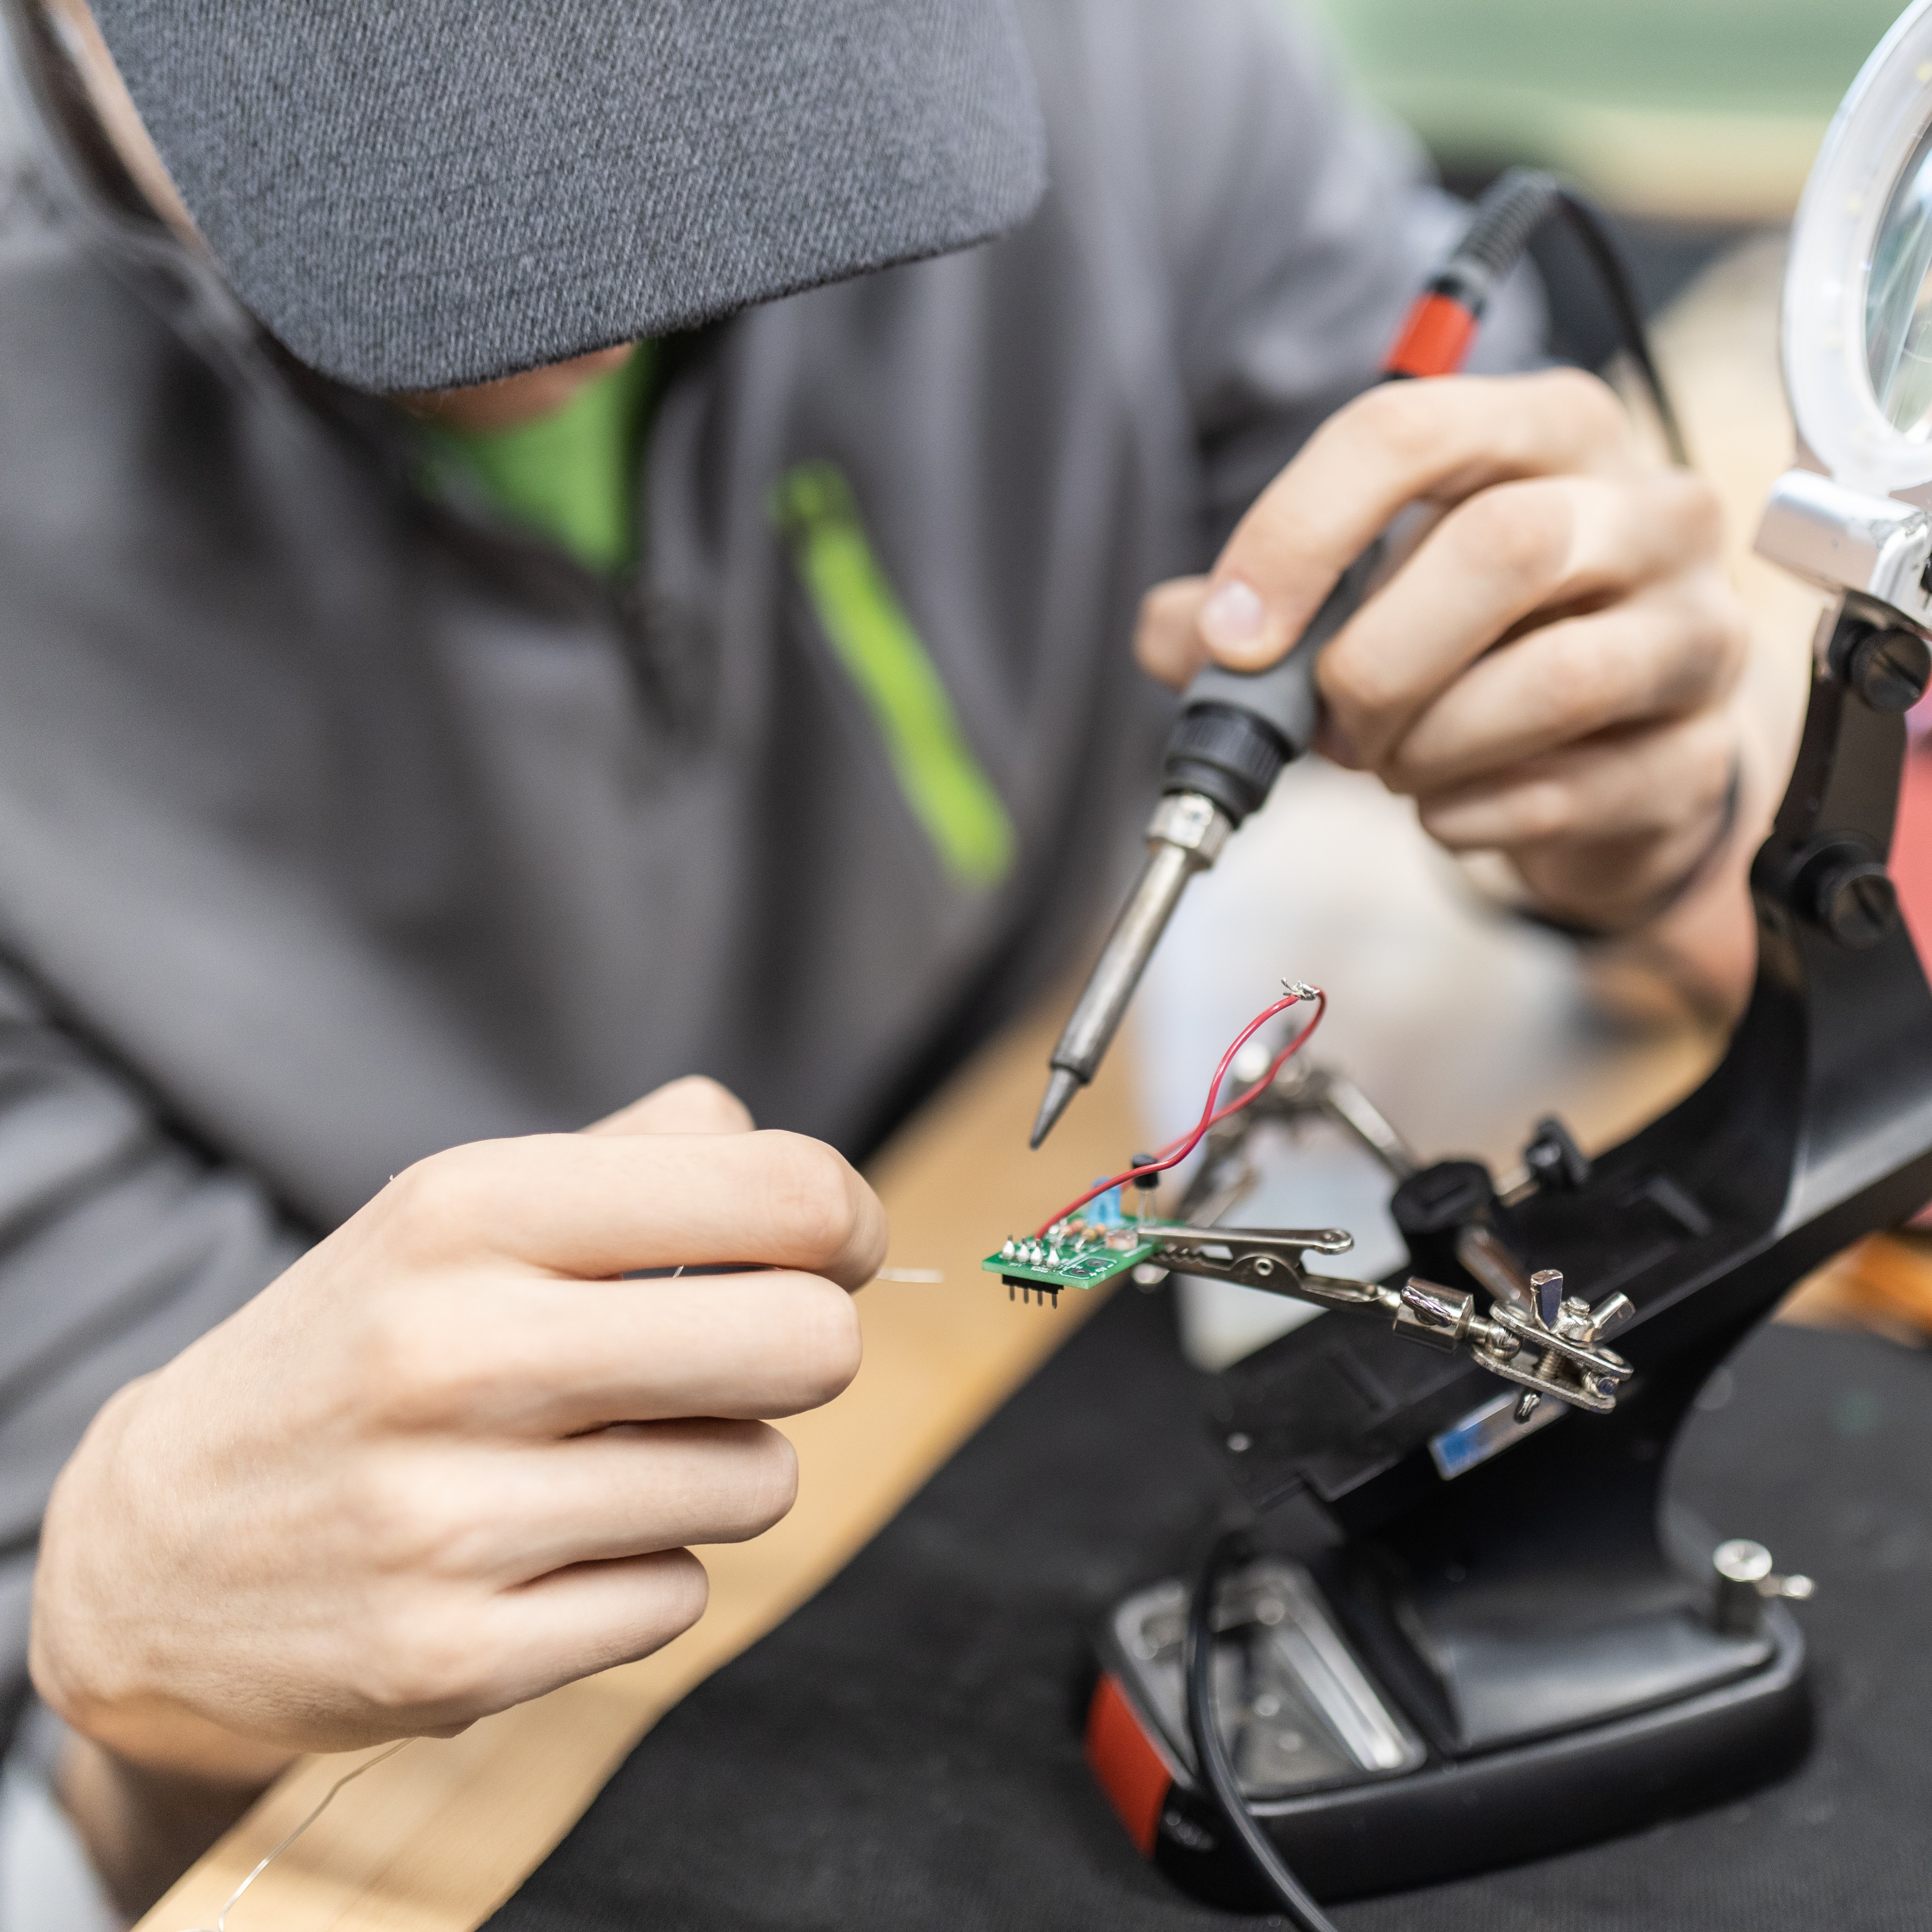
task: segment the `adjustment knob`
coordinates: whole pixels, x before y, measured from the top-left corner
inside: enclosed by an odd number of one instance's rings
[[[1883,863],[1868,856],[1850,852],[1832,857],[1819,872],[1811,894],[1811,913],[1817,923],[1844,946],[1854,950],[1869,950],[1887,938],[1898,922],[1899,911],[1896,890]]]
[[[1911,709],[1924,694],[1932,674],[1932,650],[1918,634],[1899,628],[1871,631],[1852,647],[1846,663],[1846,681],[1872,710],[1882,712],[1901,713]]]

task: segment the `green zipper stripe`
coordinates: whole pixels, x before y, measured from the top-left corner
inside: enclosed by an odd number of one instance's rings
[[[952,876],[962,884],[984,890],[1003,879],[1012,863],[1015,842],[1011,818],[961,730],[950,695],[874,554],[844,475],[829,460],[795,465],[773,488],[771,510],[828,640],[872,712],[904,796]]]

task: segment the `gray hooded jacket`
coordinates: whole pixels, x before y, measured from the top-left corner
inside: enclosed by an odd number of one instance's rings
[[[1371,378],[1406,302],[1456,220],[1397,136],[1362,116],[1269,0],[1028,0],[1022,10],[1048,118],[1052,189],[1027,226],[998,244],[784,300],[679,346],[645,455],[641,568],[616,590],[538,544],[422,495],[400,418],[292,366],[202,262],[134,206],[22,14],[0,54],[0,1694],[20,1694],[34,1541],[50,1480],[103,1399],[232,1311],[411,1160],[466,1139],[574,1126],[683,1072],[709,1072],[742,1094],[759,1118],[863,1151],[1088,931],[1147,802],[1165,710],[1126,656],[1139,592],[1205,562],[1238,512],[1324,414]],[[877,719],[772,514],[775,485],[833,466],[1010,833],[1000,866],[964,880],[909,804]],[[1486,360],[1521,357],[1537,324],[1522,291],[1491,325]]]

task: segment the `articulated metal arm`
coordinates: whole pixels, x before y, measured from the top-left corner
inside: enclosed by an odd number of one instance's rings
[[[1562,1273],[1550,1269],[1525,1276],[1498,1242],[1490,1241],[1480,1277],[1493,1288],[1489,1316],[1478,1314],[1474,1294],[1412,1277],[1401,1288],[1307,1271],[1304,1256],[1341,1254],[1353,1246],[1352,1238],[1342,1230],[1257,1229],[1167,1226],[1159,1230],[1154,1263],[1173,1271],[1304,1299],[1328,1308],[1385,1315],[1398,1334],[1444,1352],[1464,1352],[1480,1367],[1526,1390],[1516,1412],[1525,1420],[1544,1396],[1599,1413],[1614,1408],[1618,1384],[1631,1374],[1630,1364],[1601,1343],[1635,1312],[1627,1297],[1613,1294],[1594,1310],[1580,1298],[1564,1296]]]

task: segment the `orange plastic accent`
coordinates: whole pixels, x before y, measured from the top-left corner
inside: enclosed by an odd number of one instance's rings
[[[1460,368],[1476,332],[1477,319],[1468,310],[1446,296],[1431,292],[1421,296],[1412,308],[1386,364],[1388,373],[1420,378],[1451,374]]]
[[[1146,1734],[1116,1678],[1109,1674],[1101,1676],[1090,1706],[1085,1736],[1085,1755],[1089,1766],[1142,1856],[1152,1856],[1160,1819],[1172,1780],[1166,1764]]]

